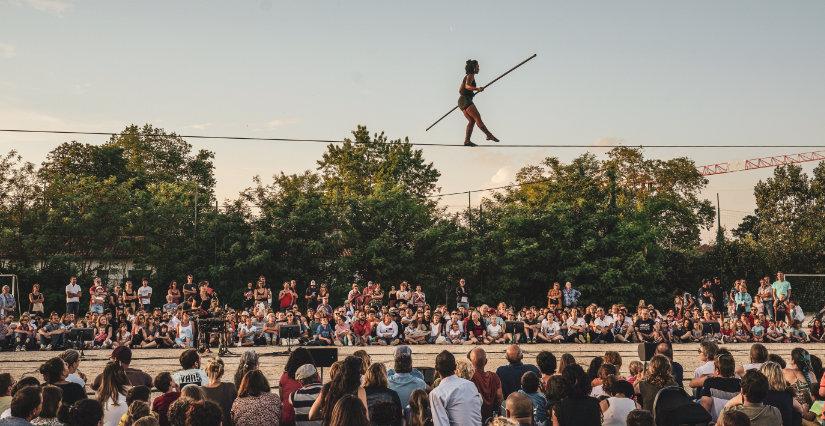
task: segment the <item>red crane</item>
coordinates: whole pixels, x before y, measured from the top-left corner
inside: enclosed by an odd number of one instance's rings
[[[787,154],[755,158],[751,159],[732,161],[706,165],[697,167],[698,172],[702,175],[706,176],[773,167],[799,163],[825,160],[825,151],[815,151],[811,152],[792,154]]]

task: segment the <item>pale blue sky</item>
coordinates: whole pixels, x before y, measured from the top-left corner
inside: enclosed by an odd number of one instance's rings
[[[487,124],[504,143],[610,143],[619,139],[628,144],[825,144],[825,1],[561,2],[480,2],[409,1],[289,2],[0,0],[0,127],[116,131],[131,123],[148,123],[181,133],[341,139],[359,122],[394,137],[409,136],[413,141],[462,143],[465,120],[456,113],[427,133],[423,129],[454,104],[465,59],[479,59],[482,69],[477,81],[482,84],[534,52],[538,57],[479,97],[476,102]],[[192,140],[193,145],[215,151],[219,198],[228,198],[250,185],[252,176],[311,169],[325,147],[282,143]],[[553,154],[567,161],[585,150],[425,148],[425,154],[442,172],[441,188],[447,192],[507,183],[519,167]],[[721,193],[723,209],[747,212],[753,208],[752,185],[771,171],[712,177],[706,195]],[[649,149],[647,155],[660,158],[687,156],[702,164],[806,149]],[[49,149],[68,138],[57,136],[0,134],[0,152],[17,149],[30,161],[41,163]],[[723,225],[733,226],[744,213],[724,212]],[[447,205],[463,205],[467,197],[444,199]],[[100,143],[104,137],[79,137],[82,142]]]

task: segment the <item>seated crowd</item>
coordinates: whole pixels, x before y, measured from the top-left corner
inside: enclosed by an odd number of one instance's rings
[[[16,380],[8,373],[0,373],[0,426],[37,425],[96,426],[189,426],[328,425],[333,426],[400,425],[574,425],[647,426],[685,422],[702,425],[804,425],[822,423],[821,400],[825,395],[821,361],[801,347],[793,349],[787,361],[758,343],[752,345],[749,362],[738,366],[729,351],[708,340],[698,350],[700,365],[685,381],[683,367],[672,359],[672,344],[660,343],[645,368],[640,360],[632,360],[623,371],[623,357],[613,350],[591,359],[584,369],[570,353],[557,357],[549,351],[538,352],[534,364],[526,363],[520,345],[512,344],[506,348],[506,364],[487,372],[487,353],[482,345],[459,357],[446,350],[436,356],[433,375],[427,367],[413,368],[413,349],[405,344],[395,348],[390,370],[381,362],[372,363],[368,353],[361,349],[331,365],[326,384],[309,351],[301,346],[292,351],[282,372],[263,371],[256,351],[249,349],[240,358],[235,374],[226,378],[224,360],[214,357],[204,364],[196,349],[184,349],[179,356],[180,370],[159,372],[153,379],[132,365],[132,350],[124,346],[116,348],[102,371],[93,379],[82,372],[80,353],[70,349],[44,362],[39,368],[40,378],[28,376]],[[281,373],[276,387],[267,379],[268,373]],[[666,402],[667,395],[676,396],[681,405]],[[683,389],[685,385],[695,393],[691,398]]]
[[[744,280],[737,280],[729,292],[724,292],[718,280],[704,280],[696,294],[680,293],[675,297],[673,307],[661,310],[641,300],[636,306],[580,304],[581,293],[570,283],[553,283],[547,294],[547,305],[515,307],[502,301],[494,306],[483,304],[471,307],[469,293],[463,278],[455,289],[455,308],[429,302],[420,285],[413,287],[405,282],[384,292],[380,283],[369,282],[362,290],[354,283],[343,303],[334,307],[330,304],[328,286],[311,281],[300,300],[295,280],[285,282],[276,295],[268,286],[265,277],[260,276],[256,284],[249,283],[240,310],[222,306],[208,281],[195,282],[190,274],[180,289],[175,281],[170,283],[162,305],[152,303],[152,289],[146,277],[136,289],[128,279],[121,290],[119,283],[108,289],[97,277],[89,291],[89,309],[83,316],[80,312],[81,289],[74,276],[66,287],[66,312],[45,314],[39,285],[34,283],[28,310],[16,318],[6,289],[3,294],[7,309],[0,310],[0,350],[57,350],[67,348],[179,348],[196,347],[200,337],[203,346],[222,343],[235,346],[292,345],[337,345],[341,346],[442,344],[547,343],[698,342],[712,340],[721,343],[746,342],[822,342],[825,336],[821,315],[814,316],[809,327],[803,326],[804,314],[791,295],[791,286],[780,272],[772,285],[766,276],[752,297]],[[196,318],[226,318],[226,333],[198,336]],[[72,329],[88,329],[91,334],[70,333]]]

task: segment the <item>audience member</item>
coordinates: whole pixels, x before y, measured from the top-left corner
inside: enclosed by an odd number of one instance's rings
[[[507,418],[513,421],[520,426],[532,426],[534,423],[534,419],[535,411],[530,397],[522,392],[514,392],[506,399],[505,407]],[[528,371],[525,375],[534,374]]]
[[[209,380],[205,372],[201,367],[201,359],[196,349],[190,348],[183,351],[179,357],[179,362],[182,369],[172,374],[174,380],[181,389],[190,384],[201,386],[207,384]]]
[[[309,421],[309,412],[311,407],[320,394],[322,387],[316,368],[311,364],[305,364],[299,367],[295,374],[295,379],[301,383],[301,388],[292,393],[289,398],[289,403],[293,407],[296,426],[320,426],[322,421]]]
[[[627,417],[626,422],[626,426],[653,426],[655,425],[653,416],[651,412],[647,410],[637,409],[630,412]]]
[[[603,420],[602,426],[624,426],[628,415],[633,411],[639,408],[639,405],[633,400],[634,394],[633,386],[625,380],[618,379],[615,375],[610,375],[604,381],[603,388],[608,397],[600,401],[600,407],[602,412]]]
[[[313,404],[308,415],[310,420],[326,419],[329,420],[336,402],[345,395],[354,395],[362,402],[365,412],[368,406],[366,392],[361,385],[361,377],[363,365],[362,359],[354,356],[348,356],[343,360],[338,371],[332,378],[330,382],[324,385],[318,399]]]
[[[113,350],[110,359],[114,362],[118,362],[123,368],[131,386],[138,386],[143,385],[148,387],[152,387],[152,378],[146,373],[130,366],[132,358],[132,351],[126,346],[119,346]],[[102,378],[102,373],[94,379],[91,389],[96,391],[99,389]]]
[[[433,421],[427,391],[422,389],[419,389],[412,392],[409,403],[409,411],[407,423],[410,426],[433,426]]]
[[[682,365],[673,359],[673,355],[672,344],[665,342],[660,342],[656,347],[655,353],[663,355],[670,361],[672,374],[677,387],[683,387],[684,375],[684,370]]]
[[[103,421],[103,426],[117,426],[121,418],[128,408],[126,401],[126,392],[129,381],[122,366],[116,362],[109,362],[104,368],[102,375],[101,384],[97,392],[96,400],[101,403],[104,412]]]
[[[220,408],[223,414],[223,422],[227,425],[231,425],[231,410],[234,402],[237,396],[237,392],[234,383],[221,381],[225,370],[224,361],[220,358],[210,359],[207,365],[206,372],[209,379],[209,383],[201,387],[204,393],[205,399],[216,403]]]
[[[51,385],[44,385],[41,389],[41,409],[38,417],[31,421],[32,425],[51,426],[61,426],[64,424],[58,418],[58,410],[62,396],[62,390],[58,387]],[[63,417],[67,417],[65,413]]]
[[[240,383],[247,372],[258,368],[259,362],[259,358],[258,354],[255,350],[251,349],[245,351],[241,356],[237,369],[233,377],[233,381],[236,389],[240,387]]]
[[[555,356],[549,351],[540,351],[536,358],[536,362],[541,374],[541,387],[543,390],[547,388],[548,383],[551,377],[556,374],[557,360]]]
[[[62,398],[61,403],[68,407],[80,400],[87,398],[85,391],[81,386],[76,383],[71,383],[66,380],[68,373],[65,363],[60,357],[55,357],[46,361],[40,366],[39,371],[43,377],[44,383],[59,387],[62,391]]]
[[[1,413],[8,409],[10,405],[12,398],[12,388],[15,384],[15,381],[10,373],[0,373],[0,413]]]
[[[485,371],[487,360],[485,349],[478,347],[469,352],[470,361],[473,367],[474,373],[471,380],[476,386],[482,400],[481,412],[482,420],[488,419],[499,412],[503,399],[504,401],[501,382],[497,374]]]
[[[295,374],[300,367],[306,364],[310,364],[314,365],[314,361],[309,351],[306,348],[300,347],[294,350],[290,355],[284,368],[284,371],[280,377],[279,382],[279,388],[281,403],[281,422],[285,424],[291,424],[294,420],[295,413],[294,409],[290,403],[290,396],[294,392],[302,387],[301,383],[296,379]]]
[[[425,389],[428,387],[422,377],[418,377],[413,373],[412,360],[412,351],[409,346],[403,345],[397,347],[394,353],[394,374],[388,376],[388,387],[397,393],[403,407],[409,406],[409,398],[412,392],[419,389]]]
[[[219,405],[211,400],[204,400],[191,402],[185,416],[185,421],[184,426],[225,426],[228,424],[222,422],[223,414]],[[236,424],[236,426],[243,426],[243,424]],[[272,424],[278,425],[277,422]]]
[[[345,394],[334,404],[327,425],[330,426],[370,426],[370,421],[367,416],[367,412],[361,399],[351,394]]]
[[[433,420],[435,426],[449,426],[453,424],[480,425],[482,421],[481,414],[481,398],[475,384],[468,380],[456,376],[456,359],[451,353],[445,350],[437,355],[435,367],[442,379],[438,387],[432,390],[429,395],[430,404]]]
[[[739,411],[745,413],[753,426],[770,426],[783,424],[781,413],[776,407],[763,404],[769,390],[769,383],[767,377],[757,370],[749,369],[741,379],[741,403],[731,404],[732,400],[728,402],[720,415],[724,415],[726,412],[735,411]]]
[[[730,411],[725,414],[716,424],[723,426],[751,426],[751,422],[747,415],[740,411]]]
[[[28,386],[16,392],[10,404],[10,417],[0,419],[0,426],[25,426],[33,424],[29,422],[38,416],[41,409],[41,392],[39,388],[32,386]]]
[[[601,412],[598,400],[589,396],[592,389],[590,381],[581,366],[576,364],[566,366],[562,373],[566,388],[565,396],[558,404],[554,411],[552,420],[554,425],[565,426],[598,425],[601,421]]]
[[[508,364],[500,367],[495,371],[501,381],[503,397],[507,398],[509,394],[520,389],[521,378],[525,372],[533,372],[537,375],[541,374],[538,368],[532,365],[527,365],[522,363],[523,355],[521,348],[517,344],[513,344],[508,346],[505,353]]]
[[[231,420],[237,426],[256,426],[279,425],[281,417],[281,402],[278,396],[270,392],[270,385],[261,370],[251,370],[244,376],[236,398],[231,409]]]
[[[99,426],[103,423],[104,415],[104,408],[100,401],[93,399],[85,399],[79,401],[71,406],[68,413],[68,421],[66,422],[66,426]]]
[[[368,369],[364,379],[364,388],[366,393],[368,405],[368,415],[371,424],[380,426],[385,425],[399,426],[403,424],[403,407],[399,398],[398,394],[387,387],[386,366],[382,363],[373,363]]]
[[[739,378],[735,376],[735,362],[732,356],[728,353],[721,353],[715,359],[715,372],[714,376],[708,377],[704,380],[702,389],[700,391],[701,401],[701,405],[711,414],[714,421],[719,418],[719,414],[727,402],[738,394],[741,387],[741,383]]]
[[[154,399],[152,403],[152,408],[158,415],[158,423],[162,426],[169,426],[169,421],[168,414],[170,405],[177,400],[180,396],[179,388],[169,372],[162,372],[157,375],[154,380],[154,387],[162,393]]]
[[[545,424],[547,420],[547,400],[544,394],[539,392],[540,384],[540,379],[534,372],[527,372],[522,376],[521,383],[521,389],[515,393],[522,393],[528,397],[532,404],[532,415],[533,421],[537,424]],[[508,414],[508,417],[513,417]]]
[[[634,383],[635,392],[640,395],[642,408],[652,412],[654,399],[659,390],[665,387],[677,385],[672,375],[671,365],[668,359],[663,355],[654,355],[649,362],[647,370],[643,379]]]

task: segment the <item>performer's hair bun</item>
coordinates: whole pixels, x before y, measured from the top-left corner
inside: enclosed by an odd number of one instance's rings
[[[465,68],[465,72],[468,74],[474,73],[476,69],[478,66],[478,61],[476,60],[470,59],[466,61]]]

